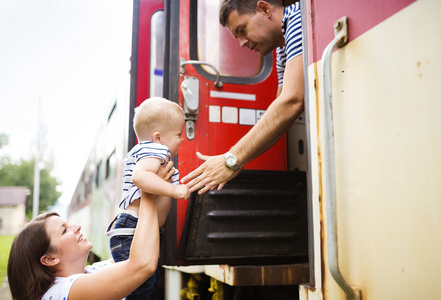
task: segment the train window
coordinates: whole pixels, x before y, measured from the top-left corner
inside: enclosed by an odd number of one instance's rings
[[[111,110],[111,111],[108,117],[108,121],[109,123],[111,119],[115,112],[117,106],[117,102],[115,100],[115,103]]]
[[[83,181],[82,190],[83,196],[85,200],[87,199],[89,192],[88,194],[87,183],[85,180]]]
[[[93,176],[91,175],[89,175],[89,180],[87,181],[87,185],[86,187],[89,194],[93,193],[92,192],[92,190]]]
[[[115,149],[110,156],[108,158],[106,162],[106,179],[110,177],[115,173],[116,165],[116,160]]]
[[[100,162],[97,167],[96,170],[96,185],[97,187],[101,187],[102,185],[102,176],[101,174],[102,170],[101,172],[102,167],[101,166],[101,162]]]
[[[151,54],[150,63],[150,96],[152,97],[156,96],[163,97],[163,77],[164,45],[164,36],[165,20],[164,11],[157,11],[152,15],[151,24],[151,47],[150,56]]]
[[[261,73],[263,65],[263,59],[257,52],[253,52],[246,48],[240,47],[238,40],[233,37],[226,28],[220,25],[218,14],[221,0],[216,1],[210,0],[198,0],[197,9],[197,50],[198,60],[210,63],[218,69],[222,76],[237,77],[255,77]],[[209,67],[203,67],[205,71],[211,74],[215,74],[213,70]]]

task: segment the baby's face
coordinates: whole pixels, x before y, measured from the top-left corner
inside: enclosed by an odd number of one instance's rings
[[[167,131],[161,134],[161,140],[162,144],[168,147],[172,157],[176,156],[178,154],[178,150],[180,145],[183,140],[182,133],[185,127],[185,123],[184,116],[180,115],[171,121]]]

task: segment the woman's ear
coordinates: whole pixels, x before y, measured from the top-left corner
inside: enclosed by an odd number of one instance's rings
[[[160,132],[154,132],[153,135],[153,142],[157,143],[161,143],[161,139]]]
[[[60,261],[59,258],[50,256],[51,255],[45,254],[40,259],[41,264],[46,266],[51,267],[56,266],[59,262]]]

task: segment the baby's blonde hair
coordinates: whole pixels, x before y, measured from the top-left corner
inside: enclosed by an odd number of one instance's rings
[[[161,97],[153,97],[143,101],[135,110],[133,125],[136,136],[140,141],[148,139],[150,135],[157,131],[162,132],[166,131],[168,129],[170,122],[180,115],[184,116],[184,113],[181,107],[176,103]]]

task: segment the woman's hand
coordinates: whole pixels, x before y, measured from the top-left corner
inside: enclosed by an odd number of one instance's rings
[[[174,173],[175,169],[173,168],[174,162],[170,160],[166,160],[168,161],[158,169],[157,175],[164,180],[171,183],[171,178]]]

